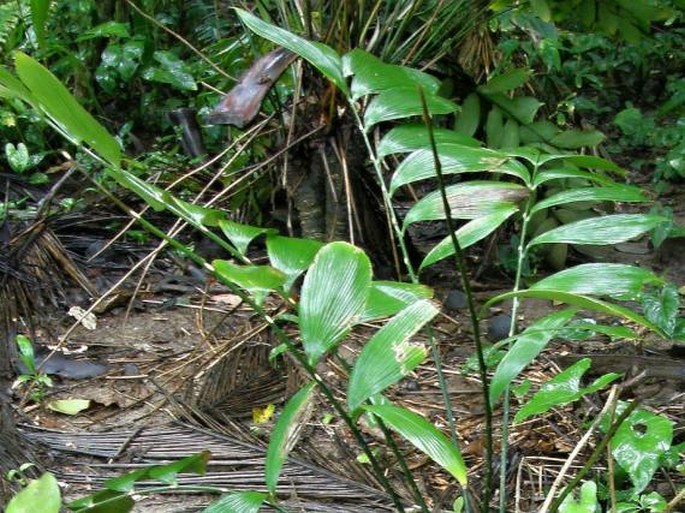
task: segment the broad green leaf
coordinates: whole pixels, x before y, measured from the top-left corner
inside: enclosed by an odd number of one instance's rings
[[[472,93],[465,98],[460,112],[456,119],[454,130],[459,133],[470,137],[474,135],[480,123],[481,111],[480,99],[477,93]]]
[[[512,99],[505,95],[500,93],[487,95],[490,100],[505,113],[523,125],[531,125],[539,109],[543,104],[535,98],[527,96],[516,97]]]
[[[269,234],[266,243],[268,256],[272,266],[285,274],[287,278],[284,287],[288,291],[298,277],[308,268],[317,253],[324,244],[319,241],[287,237]]]
[[[343,74],[353,76],[351,87],[352,100],[356,100],[364,96],[400,87],[422,87],[428,96],[435,96],[441,84],[438,79],[428,74],[412,68],[385,63],[373,55],[361,49],[354,49],[343,57]]]
[[[361,317],[360,322],[366,322],[394,315],[407,306],[422,299],[429,299],[433,297],[433,293],[432,289],[424,285],[411,283],[388,281],[372,281],[365,309]]]
[[[519,125],[516,121],[512,119],[508,119],[504,124],[501,144],[501,148],[505,149],[510,148],[515,148],[519,146],[520,142],[520,130]]]
[[[530,212],[532,214],[542,209],[564,204],[587,201],[638,202],[644,202],[648,201],[639,187],[618,184],[610,187],[584,187],[563,191],[540,201],[534,205]]]
[[[534,12],[542,21],[546,22],[550,22],[552,19],[552,13],[549,5],[546,0],[531,0],[531,6]]]
[[[33,106],[37,105],[36,101],[33,97],[28,89],[9,71],[4,67],[0,65],[0,97],[9,99],[16,98],[21,100]]]
[[[241,256],[245,256],[249,245],[254,239],[263,234],[278,233],[275,229],[256,227],[238,223],[225,219],[219,219],[218,224],[226,238],[235,246]]]
[[[501,109],[496,106],[492,106],[487,116],[485,125],[486,139],[486,143],[489,148],[497,149],[501,147],[504,131],[504,117]]]
[[[407,124],[395,127],[388,132],[381,140],[377,148],[379,159],[391,154],[412,152],[419,149],[431,149],[427,128],[423,125],[417,124]],[[439,151],[444,146],[449,144],[462,146],[475,147],[479,147],[480,143],[475,139],[448,129],[440,128],[433,128],[433,136]]]
[[[486,171],[514,176],[526,183],[530,180],[529,174],[525,167],[518,162],[513,160],[498,152],[483,148],[473,148],[449,144],[443,144],[439,149],[439,156],[443,175]],[[407,156],[394,173],[389,186],[389,194],[394,194],[401,186],[421,180],[435,177],[435,162],[432,150],[420,149]]]
[[[488,214],[470,221],[456,231],[455,234],[461,248],[464,249],[472,245],[486,237],[506,221],[511,216],[518,211],[518,207],[508,204],[504,204],[500,209]],[[452,238],[447,236],[430,250],[421,263],[420,270],[454,254],[455,249],[452,243]]]
[[[568,323],[575,314],[576,309],[566,309],[548,315],[535,321],[521,333],[515,336],[515,342],[498,365],[490,385],[490,402],[493,406],[504,391],[526,366],[533,361],[556,334],[558,330]]]
[[[664,281],[649,270],[632,265],[605,263],[588,263],[566,269],[543,279],[530,286],[529,290],[560,290],[570,293],[585,295],[606,296],[615,297],[627,300],[635,300],[645,285],[660,284]]]
[[[553,180],[571,178],[577,178],[587,180],[602,186],[615,186],[616,182],[602,174],[565,166],[564,168],[555,168],[546,170],[538,171],[533,180],[533,187],[537,188],[542,184]]]
[[[644,292],[640,297],[645,317],[658,326],[666,333],[669,338],[673,338],[676,333],[678,324],[680,319],[680,296],[678,290],[674,284],[669,283],[657,290],[649,290]]]
[[[197,205],[178,199],[170,193],[165,191],[162,195],[163,202],[167,209],[175,215],[197,228],[210,227],[215,227],[219,225],[220,220],[225,219],[225,212],[218,210]]]
[[[402,119],[423,114],[423,109],[418,88],[405,86],[383,91],[372,98],[364,113],[364,126],[367,131],[380,122]],[[441,114],[449,114],[458,110],[458,106],[449,100],[435,95],[426,95],[425,99],[429,113],[434,115]]]
[[[470,219],[502,212],[506,208],[516,208],[517,203],[524,199],[528,193],[526,188],[512,183],[474,180],[450,186],[445,190],[451,211],[451,216],[456,219]],[[445,219],[445,215],[442,198],[440,191],[434,191],[423,198],[410,209],[404,220],[404,228],[414,222]]]
[[[371,282],[371,265],[367,256],[362,250],[344,242],[333,242],[323,247],[317,254],[305,277],[301,292],[299,314],[302,343],[310,364],[315,365],[322,356],[339,342],[359,319],[364,310]]]
[[[61,492],[56,478],[50,473],[45,472],[40,478],[30,481],[28,485],[9,501],[4,513],[36,513],[40,511],[42,513],[59,513],[61,510]]]
[[[592,155],[583,155],[573,154],[569,155],[561,154],[554,154],[545,156],[544,162],[548,162],[556,160],[563,159],[564,161],[582,168],[592,169],[596,169],[614,172],[622,176],[626,176],[626,171],[616,164],[603,158]]]
[[[257,513],[267,498],[267,494],[262,492],[250,491],[237,492],[226,495],[221,498],[216,502],[210,505],[201,512],[203,513]]]
[[[225,260],[214,260],[212,263],[216,274],[223,280],[233,283],[246,290],[254,297],[255,302],[261,306],[270,292],[283,290],[286,280],[286,275],[280,271],[270,266],[246,265],[237,265]]]
[[[375,405],[373,406],[364,406],[365,410],[379,417],[390,427],[428,456],[457,479],[461,486],[466,487],[468,482],[466,465],[458,447],[453,444],[446,436],[424,418],[406,409],[392,405]]]
[[[76,100],[54,75],[39,63],[27,55],[21,52],[16,52],[15,63],[17,75],[32,94],[37,103],[34,107],[40,109],[51,119],[64,135],[77,145],[84,142],[89,146],[112,166],[118,167],[121,160],[121,151],[118,143]]]
[[[192,473],[203,476],[206,472],[207,464],[211,456],[210,451],[204,450],[202,452],[185,457],[177,461],[162,465],[156,465],[149,468],[148,473],[149,478],[159,481],[166,484],[176,485],[179,473]]]
[[[637,237],[652,229],[665,219],[661,216],[636,214],[616,214],[587,219],[564,225],[541,234],[530,241],[529,247],[541,244],[558,243],[563,243],[593,245],[605,245],[621,243]]]
[[[140,481],[153,479],[168,484],[175,484],[179,472],[192,472],[196,474],[203,475],[206,471],[206,465],[211,455],[209,451],[203,451],[198,453],[164,465],[155,465],[132,471],[110,479],[104,482],[103,486],[108,492],[129,493],[133,490],[136,483]],[[99,492],[91,497],[95,503],[99,502],[101,497]],[[90,498],[85,498],[76,502],[86,501]],[[104,499],[109,495],[105,494]]]
[[[520,132],[521,141],[525,144],[534,144],[539,148],[544,149],[545,153],[550,153],[558,151],[558,148],[544,148],[543,145],[561,132],[557,125],[549,121],[541,121],[522,124]]]
[[[72,416],[76,415],[90,407],[90,400],[86,399],[64,399],[51,401],[46,405],[50,410]]]
[[[584,147],[594,147],[601,143],[605,138],[604,134],[597,130],[566,130],[556,135],[550,140],[548,142],[555,146],[566,149],[578,149]]]
[[[580,493],[580,497],[577,501],[570,493],[563,501],[559,508],[559,513],[595,513],[598,511],[599,505],[597,498],[597,485],[592,481],[585,481],[581,486]]]
[[[427,352],[425,344],[409,340],[438,313],[438,309],[428,300],[420,300],[411,304],[397,314],[366,343],[355,363],[350,376],[348,388],[348,406],[351,412],[355,412],[370,397],[381,392],[407,375],[425,359]]]
[[[40,46],[45,50],[47,46],[45,30],[45,25],[48,18],[51,2],[51,0],[31,0],[30,4],[31,8],[31,19],[36,38]]]
[[[564,303],[583,309],[595,311],[618,317],[622,317],[626,319],[641,325],[663,336],[663,331],[658,327],[642,316],[627,308],[611,303],[594,298],[558,290],[532,290],[528,289],[515,292],[510,292],[499,295],[487,301],[481,308],[481,316],[486,312],[488,308],[495,304],[515,297],[524,298],[529,297],[531,298],[542,299]]]
[[[307,410],[312,398],[316,383],[312,381],[301,389],[288,400],[271,434],[266,457],[265,470],[265,478],[268,490],[271,494],[275,494],[282,466],[297,440],[297,434],[299,430],[299,422]]]
[[[502,93],[514,90],[526,83],[532,74],[532,69],[515,68],[500,75],[493,77],[484,85],[478,87],[478,91],[484,94],[489,94]]]
[[[260,36],[281,46],[293,52],[306,60],[338,87],[348,97],[350,92],[342,72],[342,61],[339,55],[331,48],[321,43],[311,42],[284,29],[265,22],[243,9],[234,8],[241,20],[251,30]]]
[[[514,419],[514,423],[519,423],[532,416],[542,414],[553,408],[567,405],[587,395],[602,389],[621,376],[616,373],[608,373],[596,379],[589,386],[581,388],[581,379],[591,365],[591,358],[584,358],[543,384],[539,391],[535,393],[533,397],[525,403],[517,413]]]
[[[633,496],[639,495],[650,483],[654,474],[660,465],[660,458],[671,446],[673,439],[673,422],[663,415],[657,415],[642,409],[634,410],[623,424],[617,430],[611,441],[612,456],[629,476],[634,486]],[[621,405],[620,410],[626,405]]]
[[[104,489],[81,499],[79,499],[68,504],[68,509],[77,513],[128,513],[132,511],[135,505],[135,502],[132,497],[125,493]]]
[[[100,24],[86,31],[81,35],[76,38],[78,42],[100,37],[109,38],[114,37],[129,38],[130,36],[128,24],[114,21],[109,21]]]
[[[19,351],[19,357],[26,367],[30,374],[36,374],[36,365],[34,348],[30,339],[24,335],[18,334],[16,337],[16,341]]]
[[[145,203],[157,212],[163,211],[167,206],[165,199],[165,191],[153,184],[150,184],[131,173],[120,168],[115,167],[106,169],[106,173],[115,180],[123,187],[133,192],[146,202]]]
[[[154,52],[153,57],[159,64],[159,66],[149,67],[143,72],[142,76],[145,80],[168,84],[181,91],[193,91],[198,88],[187,64],[172,52],[159,50]]]

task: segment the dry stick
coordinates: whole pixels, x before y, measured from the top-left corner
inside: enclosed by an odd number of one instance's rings
[[[623,423],[638,406],[640,400],[636,400],[629,404],[618,418],[608,429],[602,440],[597,446],[588,460],[576,476],[564,489],[556,500],[554,501],[549,509],[550,513],[556,513],[564,500],[573,490],[582,479],[590,470],[602,454],[618,429]],[[552,497],[551,493],[548,497]],[[545,510],[541,510],[541,513]]]
[[[444,179],[426,101],[424,92],[421,87],[419,91],[423,109],[424,122],[428,130],[430,144],[433,155],[437,182],[441,194],[447,227],[455,253],[455,260],[461,278],[462,286],[466,295],[478,358],[479,372],[482,383],[482,388],[484,399],[486,447],[485,464],[485,481],[482,507],[484,512],[488,512],[492,488],[492,457],[493,451],[492,428],[492,409],[489,398],[489,384],[487,378],[487,369],[484,357],[484,352],[480,335],[480,329],[473,295],[463,252],[455,233],[451,217],[451,208],[446,193]]]
[[[668,513],[675,510],[674,508],[680,503],[685,500],[685,488],[683,488],[667,505],[663,511],[663,513]]]
[[[553,500],[557,490],[561,485],[562,481],[569,470],[574,460],[589,441],[592,434],[599,424],[606,413],[614,409],[617,398],[617,388],[615,385],[611,390],[605,406],[600,413],[595,419],[584,435],[569,455],[552,485],[542,506],[538,513],[546,513],[550,506]]]

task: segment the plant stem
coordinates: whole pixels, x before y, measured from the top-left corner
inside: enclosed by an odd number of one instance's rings
[[[510,387],[508,384],[503,391],[501,429],[500,455],[499,508],[500,513],[507,513],[506,506],[507,495],[506,484],[508,457],[508,444],[510,409]],[[530,210],[534,203],[534,194],[532,190],[526,202],[524,210],[518,248],[517,249],[517,263],[513,291],[514,292],[520,291],[523,268],[527,254],[527,249],[525,242],[528,223],[530,219]],[[516,329],[516,320],[520,303],[518,297],[513,297],[512,302],[511,317],[508,337],[512,337]],[[537,164],[534,169],[533,175],[534,177],[537,169]],[[510,342],[507,346],[511,346]]]
[[[436,145],[432,127],[423,89],[418,89],[422,100],[424,122],[428,130],[429,138],[434,159],[436,177],[441,195],[447,228],[455,251],[455,258],[463,289],[466,296],[473,330],[484,400],[486,448],[485,461],[485,478],[482,507],[484,513],[488,511],[490,499],[492,492],[492,461],[493,451],[492,428],[492,410],[489,398],[489,385],[481,337],[478,317],[465,259],[461,246],[457,238],[451,216],[451,208],[447,197],[442,169]]]

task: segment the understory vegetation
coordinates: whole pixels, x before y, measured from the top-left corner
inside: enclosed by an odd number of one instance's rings
[[[679,0],[498,0],[405,0],[394,2],[223,2],[156,0],[109,2],[0,1],[0,123],[2,192],[0,196],[3,339],[0,354],[0,433],[22,446],[4,388],[24,389],[39,406],[52,382],[37,363],[28,329],[66,279],[82,284],[80,269],[53,249],[31,250],[51,234],[87,232],[90,217],[109,238],[151,249],[133,268],[142,272],[164,250],[228,287],[273,334],[270,363],[291,362],[304,377],[294,393],[275,409],[260,488],[230,490],[204,485],[184,489],[219,496],[204,512],[292,511],[284,504],[282,470],[313,410],[324,405],[355,444],[378,489],[395,511],[522,512],[510,478],[517,470],[510,434],[527,422],[563,408],[587,408],[578,441],[554,480],[545,481],[543,496],[525,498],[532,512],[676,512],[685,504],[684,426],[631,393],[631,380],[618,371],[590,375],[591,357],[581,358],[535,384],[524,373],[555,340],[582,342],[596,336],[626,347],[665,339],[682,349],[685,321],[679,309],[684,287],[658,271],[626,260],[615,262],[601,248],[623,248],[642,240],[648,252],[683,238],[674,201],[685,179],[685,5]],[[184,491],[177,483],[179,473],[204,473],[211,458],[209,450],[165,465],[147,466],[109,480],[90,495],[64,503],[55,472],[36,472],[25,453],[0,452],[10,513],[27,511],[126,512],[144,495]],[[440,301],[448,291],[461,298],[469,356],[458,371],[477,380],[482,414],[479,442],[466,443],[457,426],[458,398],[450,390],[445,356],[455,350],[436,324],[448,307]],[[394,387],[411,380],[422,364],[434,369],[445,417],[428,418],[393,396]],[[408,458],[416,451],[447,477],[449,494],[437,500]],[[484,296],[476,291],[484,272],[508,287]],[[483,333],[484,324],[498,311],[506,311],[500,336]],[[528,301],[545,301],[551,309],[522,319],[521,312]],[[356,352],[347,348],[359,332],[368,335]],[[61,413],[77,414],[88,405],[67,403]],[[81,321],[105,298],[85,285],[95,300]],[[668,476],[669,490],[654,486],[659,475]],[[332,368],[345,376],[334,382]]]

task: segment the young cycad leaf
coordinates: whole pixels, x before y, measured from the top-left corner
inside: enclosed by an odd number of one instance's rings
[[[306,412],[311,400],[315,386],[315,382],[310,382],[289,399],[277,421],[270,438],[266,457],[265,472],[265,479],[269,493],[275,494],[278,481],[282,467],[289,453],[297,441],[297,434],[299,430],[299,421]]]
[[[425,149],[430,150],[431,147],[427,129],[425,125],[415,124],[406,124],[395,127],[385,134],[377,147],[377,152],[380,159],[391,154],[412,152],[419,149]],[[478,148],[481,144],[477,140],[449,129],[435,127],[433,130],[434,139],[439,150],[445,145],[451,145],[473,147]]]
[[[371,285],[365,309],[360,319],[360,322],[366,322],[394,315],[407,306],[422,299],[429,299],[433,297],[433,291],[429,287],[419,284],[389,281],[373,281]]]
[[[556,290],[583,295],[607,296],[620,298],[625,300],[636,299],[644,286],[664,283],[664,281],[649,270],[632,265],[605,263],[588,263],[566,269],[543,279],[532,285],[529,290]]]
[[[596,379],[588,387],[580,388],[581,379],[591,365],[591,358],[585,358],[580,360],[567,369],[557,375],[549,381],[543,384],[540,390],[534,394],[532,398],[525,403],[517,413],[514,419],[514,423],[518,423],[532,416],[547,412],[551,408],[565,405],[575,401],[586,395],[590,394],[602,389],[620,377],[620,374],[614,373],[606,374]]]
[[[76,100],[55,76],[38,62],[22,52],[16,52],[15,57],[16,73],[25,86],[30,90],[32,97],[37,103],[34,107],[45,113],[53,122],[60,132],[75,144],[80,144],[84,142],[90,147],[111,166],[118,167],[121,160],[121,150],[118,143]]]
[[[532,73],[532,70],[520,68],[516,68],[492,78],[484,85],[478,87],[478,91],[483,94],[491,94],[509,92],[521,86],[527,82]]]
[[[437,93],[441,83],[437,78],[418,70],[403,66],[387,64],[368,52],[358,49],[354,49],[343,57],[343,66],[344,74],[353,76],[351,87],[352,100],[356,100],[366,95],[379,93],[386,90],[413,85],[416,90],[420,86],[425,90],[427,95],[433,96]]]
[[[517,208],[517,204],[527,196],[528,192],[526,188],[516,184],[505,182],[483,181],[469,181],[447,187],[445,191],[451,210],[452,216],[457,219],[472,219],[500,212],[506,208]],[[440,191],[434,191],[423,198],[410,209],[404,220],[404,227],[419,221],[440,220],[446,219]]]
[[[262,492],[250,491],[232,493],[223,497],[203,510],[202,513],[257,513],[267,498],[267,494]]]
[[[242,224],[226,219],[219,219],[218,224],[226,238],[235,246],[241,256],[245,256],[248,246],[254,239],[263,234],[278,233],[275,229],[256,227]]]
[[[372,98],[364,113],[364,126],[368,132],[377,123],[422,115],[423,109],[418,88],[414,87],[400,87],[393,89],[385,90]],[[425,95],[428,110],[432,115],[443,114],[449,114],[457,110],[458,106],[449,100],[435,95]]]
[[[478,128],[480,121],[480,113],[481,107],[479,97],[477,93],[472,93],[465,98],[460,112],[455,122],[455,131],[466,136],[473,136]]]
[[[390,427],[411,443],[456,478],[462,487],[466,487],[468,483],[466,466],[458,447],[454,445],[446,436],[424,418],[406,409],[392,405],[375,405],[373,406],[364,406],[365,410],[379,417]]]
[[[428,300],[420,300],[409,305],[394,317],[365,344],[352,369],[348,387],[348,404],[350,411],[355,412],[359,406],[372,396],[381,392],[404,377],[426,358],[427,348],[422,343],[414,343],[409,340],[415,334],[438,313],[438,309]]]
[[[556,312],[537,320],[521,333],[515,337],[515,342],[498,365],[490,385],[490,402],[493,406],[504,391],[526,366],[530,364],[544,348],[551,339],[556,335],[558,330],[571,320],[576,311],[575,309],[568,309]]]
[[[601,187],[585,187],[568,190],[555,194],[540,201],[534,205],[530,212],[532,214],[542,209],[575,202],[590,201],[597,202],[602,201],[625,202],[644,202],[648,200],[644,195],[639,187],[615,184],[617,185]]]
[[[349,90],[342,71],[342,61],[339,55],[331,48],[321,43],[309,41],[286,30],[266,22],[244,10],[235,7],[237,13],[241,20],[251,30],[260,36],[281,46],[291,51],[305,59],[339,88],[345,95],[349,97]]]
[[[317,254],[305,277],[301,292],[299,313],[301,337],[304,349],[309,361],[312,365],[316,364],[323,355],[337,344],[358,320],[364,309],[369,292],[371,280],[371,265],[367,255],[361,250],[345,242],[333,242],[323,247]]]
[[[295,281],[309,266],[313,260],[316,254],[322,247],[323,243],[313,240],[279,236],[277,235],[269,234],[266,244],[267,248],[267,253],[272,266],[285,274],[287,278],[284,287],[288,291]]]
[[[653,215],[631,214],[616,214],[587,219],[564,225],[539,235],[529,242],[529,247],[540,244],[561,243],[596,245],[604,245],[621,243],[642,235],[664,221],[664,217]]]
[[[258,305],[262,304],[269,293],[276,291],[282,291],[286,282],[286,276],[281,271],[269,266],[245,265],[237,265],[225,260],[213,260],[212,265],[217,276],[221,279],[234,284],[246,290],[253,296],[255,301]]]
[[[30,481],[28,485],[9,501],[5,510],[6,513],[25,513],[37,511],[38,506],[40,509],[41,513],[59,513],[61,510],[61,495],[59,486],[56,478],[50,473],[45,472],[40,478]]]
[[[525,166],[514,160],[510,160],[503,154],[486,148],[473,148],[449,144],[440,145],[439,151],[442,173],[446,175],[473,172],[487,171],[515,176],[525,183],[530,182],[530,176]],[[389,188],[391,196],[400,186],[436,176],[434,157],[431,150],[420,149],[407,156],[394,173]]]
[[[461,248],[464,249],[472,245],[486,237],[506,221],[511,216],[518,211],[518,207],[505,203],[497,210],[489,214],[477,218],[470,221],[457,230],[455,234]],[[432,248],[421,263],[420,270],[454,254],[455,250],[449,235]]]

